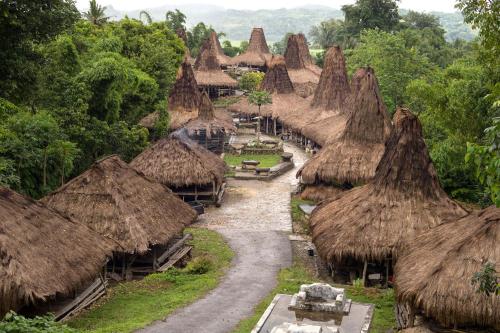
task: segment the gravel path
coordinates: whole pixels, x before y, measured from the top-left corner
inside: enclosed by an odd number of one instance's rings
[[[285,150],[294,154],[295,169],[269,182],[231,180],[221,208],[209,208],[197,225],[215,230],[222,234],[236,254],[231,267],[218,287],[213,290],[203,298],[188,306],[177,311],[162,321],[155,322],[151,326],[136,332],[143,333],[222,333],[231,332],[240,321],[253,314],[253,309],[276,285],[276,276],[280,269],[291,265],[292,256],[288,235],[291,231],[291,222],[289,200],[292,186],[296,184],[295,173],[307,158],[301,149],[289,144],[285,144]]]

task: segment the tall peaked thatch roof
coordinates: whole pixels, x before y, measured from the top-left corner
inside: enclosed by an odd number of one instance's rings
[[[236,65],[244,65],[258,67],[264,67],[271,57],[271,54],[268,47],[264,33],[263,28],[253,28],[249,42],[247,50],[243,53],[237,56],[232,59],[232,63]]]
[[[314,94],[314,97],[311,105],[315,108],[322,108],[327,110],[342,111],[346,97],[349,95],[350,91],[346,67],[345,58],[341,49],[339,46],[333,46],[325,53],[324,65],[318,85]]]
[[[231,64],[232,62],[231,57],[227,56],[224,52],[222,48],[218,37],[216,32],[212,31],[210,34],[210,43],[215,46],[217,53],[217,58],[221,66],[227,66]]]
[[[312,95],[317,87],[322,69],[315,65],[309,50],[305,36],[301,33],[296,35],[290,35],[288,39],[284,57],[290,78],[294,86],[295,90],[300,96],[305,97]]]
[[[314,212],[311,218],[313,240],[321,256],[330,261],[348,257],[352,257],[362,260],[382,260],[391,256],[397,256],[401,247],[424,231],[443,223],[464,216],[467,212],[449,198],[439,185],[439,181],[422,136],[422,129],[418,118],[405,109],[398,109],[395,116],[395,128],[386,144],[386,149],[377,169],[373,180],[366,185],[352,189],[340,197],[325,201]]]
[[[154,244],[165,244],[179,233],[197,217],[193,209],[181,200],[167,188],[146,177],[129,166],[116,155],[112,155],[97,162],[89,169],[60,188],[45,197],[42,201],[57,211],[72,217],[85,224],[99,233],[116,241],[127,253],[144,253]]]
[[[133,167],[159,182],[173,188],[178,187],[184,187],[198,185],[204,185],[213,183],[218,184],[223,182],[224,175],[226,168],[224,161],[216,155],[202,147],[188,138],[183,128],[160,140],[136,157],[130,164]]]
[[[170,93],[169,100],[170,127],[174,129],[178,128],[185,124],[188,121],[197,117],[199,104],[200,104],[201,96],[191,65],[185,59],[181,65],[177,73],[176,81]]]
[[[194,66],[195,70],[195,76],[198,86],[218,86],[235,87],[238,85],[237,81],[222,71],[218,58],[217,47],[209,37],[204,43],[198,57],[197,58]]]
[[[186,32],[184,28],[178,28],[176,31],[176,35],[181,39],[183,40],[185,47],[185,57],[188,63],[189,63],[192,65],[193,65],[195,60],[193,58],[191,55],[189,48],[187,46],[187,36]]]
[[[287,94],[295,92],[293,86],[288,74],[286,65],[283,56],[276,55],[271,58],[269,62],[267,71],[261,84],[261,89],[265,90],[270,93]]]
[[[387,111],[380,94],[376,78],[372,72],[367,71],[360,81],[359,91],[356,96],[353,103],[353,110],[349,116],[344,130],[340,137],[325,147],[299,170],[297,176],[301,176],[302,182],[309,184],[315,184],[319,183],[340,185],[345,183],[354,184],[365,183],[373,177],[385,148],[385,142],[389,137],[392,127]]]
[[[500,330],[500,295],[493,294],[489,296],[476,291],[479,286],[470,284],[474,274],[482,270],[487,261],[496,265],[496,271],[500,271],[500,208],[492,207],[480,211],[474,212],[464,218],[441,225],[424,233],[414,240],[399,259],[395,269],[397,298],[402,302],[406,302],[422,310],[427,317],[433,318],[443,325],[448,326],[491,327]]]
[[[62,216],[44,205],[8,189],[0,187],[0,252],[2,260],[0,260],[0,317],[10,310],[18,310],[23,306],[38,301],[42,301],[57,294],[68,294],[90,280],[95,278],[106,261],[106,257],[111,255],[114,243],[96,233],[84,225]]]
[[[197,118],[190,121],[184,126],[187,130],[190,135],[204,130],[207,137],[209,137],[213,134],[222,131],[225,133],[235,132],[236,129],[232,121],[232,118],[227,120],[216,117],[213,105],[206,92],[203,92],[199,109],[199,113]]]

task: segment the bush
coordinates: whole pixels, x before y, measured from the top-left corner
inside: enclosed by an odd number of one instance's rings
[[[189,274],[195,274],[199,275],[207,273],[211,268],[212,266],[212,261],[209,257],[205,256],[201,256],[195,258],[189,262],[184,271]]]
[[[77,333],[77,331],[67,326],[55,322],[53,315],[42,316],[38,316],[32,319],[26,318],[11,311],[5,317],[0,323],[0,333]]]
[[[240,79],[239,84],[240,89],[247,91],[253,91],[257,89],[260,85],[263,79],[265,74],[261,72],[250,72],[243,74]]]

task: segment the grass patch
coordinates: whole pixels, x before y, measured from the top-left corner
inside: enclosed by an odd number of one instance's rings
[[[247,154],[237,155],[225,154],[224,160],[228,165],[237,166],[241,166],[241,162],[244,160],[255,160],[261,162],[257,167],[265,168],[269,168],[275,166],[281,162],[281,156],[274,154],[269,154],[255,155]]]
[[[254,315],[241,321],[232,333],[247,333],[251,331],[258,321],[276,294],[295,294],[299,289],[301,284],[308,284],[316,282],[325,282],[320,279],[314,277],[314,274],[306,269],[299,259],[295,259],[292,267],[281,270],[278,276],[278,285],[264,300],[255,307],[254,311]],[[349,298],[356,302],[365,303],[370,303],[375,305],[374,315],[370,332],[375,333],[385,333],[389,330],[395,328],[395,318],[393,309],[394,305],[394,293],[392,289],[385,290],[372,288],[364,288],[360,286],[337,285],[335,286],[345,288]]]
[[[291,213],[293,228],[295,233],[304,234],[310,234],[310,229],[308,221],[304,212],[300,209],[299,205],[308,204],[313,206],[314,202],[309,200],[303,200],[295,196],[292,196],[291,201]]]
[[[142,280],[121,283],[110,289],[108,295],[92,308],[70,321],[68,325],[84,332],[103,333],[130,332],[143,327],[156,320],[162,319],[177,309],[187,305],[199,298],[218,285],[220,279],[229,265],[234,254],[220,234],[206,229],[190,228],[185,230],[193,234],[193,258],[185,269],[172,269],[164,273],[151,274]]]

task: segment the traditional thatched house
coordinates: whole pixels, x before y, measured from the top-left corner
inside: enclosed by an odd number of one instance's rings
[[[48,206],[85,224],[102,235],[113,239],[119,246],[115,250],[113,265],[111,269],[116,272],[121,272],[125,276],[147,269],[153,272],[161,263],[156,263],[156,258],[167,250],[169,243],[182,233],[183,229],[197,218],[196,212],[188,205],[183,202],[166,187],[148,178],[125,163],[116,154],[98,161],[89,169],[42,199]]]
[[[334,140],[308,161],[304,165],[297,174],[303,184],[316,186],[321,184],[347,188],[365,183],[372,179],[385,149],[385,143],[389,136],[392,128],[390,119],[379,91],[377,80],[372,70],[365,71],[365,75],[359,78],[359,91],[353,101],[352,110],[348,116],[346,127],[340,137]]]
[[[302,130],[302,134],[309,139],[312,140],[314,145],[323,146],[340,135],[346,123],[346,116],[345,103],[346,99],[350,94],[350,89],[347,75],[345,59],[342,51],[339,46],[334,46],[326,52],[325,58],[324,67],[311,104],[313,112],[308,112],[306,124]]]
[[[237,66],[254,68],[262,71],[266,71],[266,63],[270,60],[272,55],[268,47],[264,33],[263,28],[253,28],[249,42],[247,50],[243,53],[237,56],[232,59],[232,64]]]
[[[177,36],[184,42],[185,48],[185,56],[186,60],[190,65],[194,65],[195,60],[191,55],[190,51],[187,45],[187,35],[185,29],[181,28],[180,28],[176,30],[176,32]]]
[[[396,259],[402,246],[423,232],[444,222],[459,218],[467,214],[465,210],[449,198],[440,186],[439,181],[422,136],[422,128],[417,118],[406,109],[398,109],[394,117],[394,129],[387,143],[385,152],[376,171],[374,179],[366,185],[352,189],[341,196],[325,201],[313,213],[310,220],[314,242],[319,253],[330,265],[335,274],[349,273],[351,280],[358,276],[364,278],[370,273],[380,274],[379,279],[387,281],[391,273],[391,260]]]
[[[90,229],[86,226],[59,214],[40,203],[20,195],[11,190],[0,187],[0,251],[2,259],[0,263],[0,319],[10,310],[19,311],[24,307],[34,305],[40,305],[45,302],[55,300],[56,296],[66,296],[97,277],[108,257],[111,256],[113,243]]]
[[[204,43],[197,58],[194,66],[195,70],[194,74],[195,74],[196,81],[200,89],[207,91],[211,98],[217,98],[219,97],[233,94],[238,85],[237,81],[221,70],[221,66],[218,59],[219,57],[217,46],[213,38],[209,38]]]
[[[414,309],[413,314],[417,311],[425,317],[434,320],[441,326],[454,328],[492,328],[500,331],[500,296],[494,293],[489,296],[483,293],[477,292],[478,285],[472,285],[471,280],[475,273],[481,271],[486,263],[491,263],[496,266],[496,271],[500,271],[500,208],[491,207],[474,213],[462,218],[436,227],[422,234],[413,241],[398,260],[395,270],[396,278],[395,283],[398,300]]]
[[[307,97],[313,94],[318,84],[322,69],[315,65],[307,44],[304,34],[301,33],[296,35],[290,35],[287,42],[287,47],[284,55],[289,76],[294,86],[296,93],[303,97]]]
[[[231,57],[227,56],[224,52],[222,48],[218,37],[216,32],[212,31],[210,34],[210,44],[215,46],[216,49],[217,59],[223,70],[232,64],[232,60]]]
[[[226,143],[228,143],[230,134],[235,132],[236,130],[231,118],[227,120],[217,118],[214,112],[214,108],[206,92],[203,92],[199,109],[199,113],[197,118],[188,122],[184,127],[187,129],[188,135],[191,139],[207,149],[219,155],[223,153]]]
[[[177,129],[181,127],[190,120],[195,119],[198,115],[198,110],[201,99],[201,93],[199,90],[191,65],[185,59],[178,71],[176,81],[170,93],[169,100],[170,126],[171,129]]]
[[[167,186],[186,201],[206,201],[204,202],[219,204],[222,198],[225,186],[224,177],[226,166],[223,160],[213,153],[202,147],[188,138],[186,129],[182,129],[173,133],[169,136],[160,140],[140,154],[131,162],[131,166],[142,172],[148,176]]]

